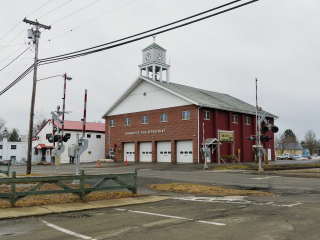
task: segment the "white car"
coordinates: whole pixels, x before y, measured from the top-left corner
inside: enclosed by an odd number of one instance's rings
[[[279,156],[278,155],[276,159],[279,160],[288,160],[288,159],[292,160],[293,158],[292,154],[286,153],[283,154]]]

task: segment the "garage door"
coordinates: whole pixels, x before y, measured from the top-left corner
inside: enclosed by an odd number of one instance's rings
[[[134,143],[124,143],[124,161],[133,162],[135,161],[135,147]]]
[[[171,162],[171,143],[170,141],[167,141],[163,142],[157,142],[157,162]]]
[[[193,145],[191,140],[187,140],[189,141],[177,141],[177,162],[180,163],[193,163]]]
[[[152,162],[152,142],[141,142],[140,145],[140,162]]]

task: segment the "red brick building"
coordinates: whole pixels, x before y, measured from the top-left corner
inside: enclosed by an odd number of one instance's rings
[[[108,110],[103,117],[106,121],[106,156],[114,155],[116,160],[143,162],[203,163],[204,161],[199,151],[204,138],[218,138],[218,131],[234,131],[234,146],[237,157],[240,151],[240,161],[254,161],[254,154],[252,150],[252,142],[245,138],[255,134],[255,117],[256,107],[226,94],[219,93],[178,84],[170,82],[169,75],[170,66],[166,64],[166,50],[154,43],[143,50],[143,64],[139,65],[140,69],[140,75]],[[220,155],[233,155],[233,147],[231,143],[222,143],[220,150]],[[263,144],[269,155],[269,159],[274,159],[274,140],[271,139]],[[266,118],[272,126],[276,116],[268,113]],[[217,162],[217,151],[210,155],[211,162]],[[269,131],[268,136],[273,137],[273,133]]]

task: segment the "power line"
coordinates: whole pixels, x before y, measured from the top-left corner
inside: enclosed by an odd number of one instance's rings
[[[10,65],[11,64],[16,60],[28,50],[30,48],[28,48],[26,49],[15,58],[5,66],[1,69],[0,68],[0,72]]]
[[[65,5],[72,1],[73,0],[69,0],[69,1],[63,4],[48,12],[44,14],[37,18],[38,19],[42,18],[42,17],[47,15],[51,13]]]
[[[76,11],[61,19],[51,24],[52,25],[53,25],[66,19],[67,18],[71,17],[73,15],[83,10],[99,1],[101,0],[96,0],[95,2],[91,3],[80,9]]]
[[[0,38],[0,41],[5,37],[13,30],[22,22],[20,20],[18,24],[17,24],[4,35]],[[38,10],[40,9],[51,1],[53,0],[49,0],[48,2],[44,4],[40,7],[35,10],[26,16],[28,16],[32,14]]]
[[[95,18],[83,24],[79,25],[79,26],[72,29],[57,36],[50,39],[45,43],[47,43],[53,40],[54,39],[58,38],[68,33],[73,32],[73,31],[78,29],[98,19],[119,9],[126,6],[127,5],[131,4],[133,2],[137,0],[133,0],[129,2],[118,7],[103,14],[98,17]]]
[[[212,11],[225,7],[235,3],[238,2],[243,1],[241,0],[236,0],[223,5],[221,5],[219,6],[200,13],[190,16],[186,18],[181,19],[177,21],[166,24],[156,28],[133,35],[114,41],[100,45],[93,47],[70,53],[56,56],[54,57],[42,59],[40,60],[44,60],[44,61],[48,59],[61,57],[65,56],[82,52],[97,48],[115,43],[132,38],[138,36],[163,28],[173,25],[177,23],[182,22],[189,19],[199,16]],[[154,33],[151,35],[155,35],[155,33]],[[148,37],[150,36],[149,34]]]
[[[25,17],[28,17],[29,16],[40,9],[46,5],[53,0],[50,0],[44,4],[32,12]]]
[[[213,17],[236,9],[258,1],[260,0],[254,0],[232,7],[210,15],[185,23],[181,24],[177,26],[173,27],[150,34],[124,42],[112,45],[113,46],[102,47],[108,45],[115,43],[131,38],[160,29],[166,26],[170,26],[171,25],[203,14],[213,10],[213,9],[206,11],[181,20],[177,21],[173,23],[167,24],[160,27],[137,34],[118,40],[97,46],[70,53],[56,56],[48,58],[38,60],[37,64],[38,66],[43,65],[49,64],[66,60],[83,56],[103,51],[113,48],[117,47],[147,38],[154,35],[163,33],[179,28]],[[3,90],[0,92],[0,96],[3,94],[20,81],[32,70],[33,66],[31,66],[22,74],[15,80]],[[241,1],[242,0],[237,0],[220,6],[215,8],[214,9],[216,10],[234,3]]]
[[[70,53],[42,59],[39,60],[39,65],[44,65],[56,62],[58,62],[87,55],[95,53],[109,49],[117,47],[124,45],[147,38],[151,36],[160,34],[179,28],[210,18],[244,6],[258,1],[260,0],[253,0],[221,11],[198,19],[181,24],[177,26],[173,27],[150,34],[130,40],[107,47],[102,47],[110,44],[122,41],[122,40],[131,38],[135,36],[142,35],[143,33],[138,34],[122,39],[111,42],[90,48]],[[144,33],[153,31],[154,30],[150,30],[145,32]],[[220,8],[223,6],[220,6],[215,9]],[[158,27],[160,28],[155,28],[157,29],[162,28],[164,27]],[[233,2],[237,2],[239,1],[235,1]],[[96,49],[94,50],[90,50],[92,49]],[[168,24],[171,25],[173,24]]]

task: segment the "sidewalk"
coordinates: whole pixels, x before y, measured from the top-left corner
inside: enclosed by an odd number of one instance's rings
[[[61,213],[77,211],[97,209],[104,208],[125,206],[128,205],[134,205],[147,203],[160,201],[164,200],[171,199],[171,197],[161,196],[144,196],[144,197],[112,199],[95,201],[91,201],[83,203],[74,203],[60,204],[48,205],[25,207],[20,208],[18,207],[0,209],[0,219],[16,218],[23,217],[44,215],[56,213]]]

